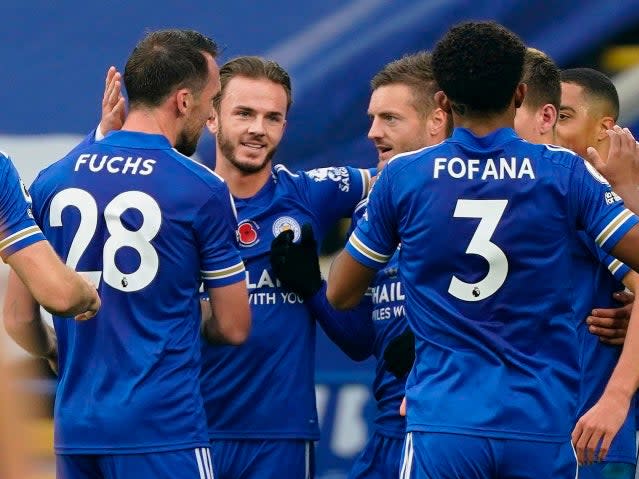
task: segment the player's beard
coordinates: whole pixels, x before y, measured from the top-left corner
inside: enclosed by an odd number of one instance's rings
[[[189,132],[183,131],[179,133],[177,139],[176,137],[175,149],[182,154],[189,157],[195,153],[200,135],[198,134],[189,136]]]
[[[225,136],[223,129],[221,124],[218,124],[218,129],[216,136],[221,152],[228,161],[236,168],[243,173],[250,174],[256,173],[264,169],[271,161],[276,151],[275,147],[269,150],[266,154],[262,162],[256,164],[249,162],[243,162],[237,159],[235,155],[235,146],[231,140]]]

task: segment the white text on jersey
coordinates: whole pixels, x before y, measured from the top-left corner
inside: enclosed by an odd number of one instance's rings
[[[454,179],[458,179],[462,178],[487,180],[520,179],[526,177],[530,179],[535,179],[535,174],[530,161],[527,157],[521,159],[513,157],[509,159],[505,158],[491,159],[481,160],[477,159],[445,158],[440,157],[435,159],[434,166],[433,177],[436,179],[440,178],[440,172],[444,172]]]
[[[104,170],[113,174],[131,174],[148,175],[153,172],[153,166],[157,160],[149,159],[127,157],[103,155],[98,159],[99,154],[81,154],[76,161],[74,171],[79,171],[79,168],[88,166],[89,171],[96,173]]]

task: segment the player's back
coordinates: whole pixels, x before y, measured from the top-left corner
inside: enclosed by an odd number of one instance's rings
[[[81,323],[54,317],[59,344],[60,378],[56,399],[56,450],[68,453],[155,451],[199,447],[207,444],[206,423],[199,388],[199,310],[198,290],[202,277],[224,273],[212,271],[200,254],[214,248],[216,231],[206,229],[218,210],[221,216],[229,203],[228,189],[213,173],[175,151],[163,136],[122,131],[112,134],[102,141],[77,149],[41,173],[32,187],[36,217],[48,238],[67,263],[78,271],[90,272],[99,289],[103,307],[93,320]],[[217,231],[220,251],[229,250],[229,266],[238,263],[231,244],[224,244],[228,231]]]
[[[382,175],[386,175],[386,187],[398,217],[395,221],[401,242],[400,273],[406,297],[407,318],[416,335],[417,362],[407,382],[408,430],[424,430],[555,441],[565,441],[573,424],[576,405],[574,394],[579,372],[577,356],[571,268],[573,263],[568,242],[582,225],[592,234],[610,224],[619,211],[594,203],[585,209],[586,198],[605,198],[583,193],[596,182],[582,181],[588,174],[580,158],[565,150],[523,142],[509,129],[502,129],[484,137],[476,137],[468,130],[457,128],[449,141],[393,160]],[[611,243],[624,228],[601,236],[601,244]]]

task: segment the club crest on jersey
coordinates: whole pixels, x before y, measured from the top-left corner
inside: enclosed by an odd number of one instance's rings
[[[293,218],[288,216],[284,216],[277,219],[274,223],[272,228],[274,237],[277,237],[281,232],[289,230],[293,231],[294,235],[294,242],[300,239],[301,233],[301,229],[299,223]]]
[[[250,220],[245,220],[240,222],[237,229],[237,240],[240,245],[245,247],[249,247],[255,244],[259,241],[258,233],[259,227],[254,221]]]

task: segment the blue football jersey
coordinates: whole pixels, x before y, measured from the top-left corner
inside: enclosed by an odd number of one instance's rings
[[[348,242],[347,250],[357,261],[377,269],[387,263],[401,241],[399,271],[406,302],[406,317],[416,336],[416,362],[407,381],[407,431],[432,431],[480,435],[490,437],[562,442],[568,440],[576,415],[576,389],[580,375],[575,307],[574,262],[570,249],[578,230],[584,230],[607,253],[638,220],[617,197],[609,201],[611,187],[571,151],[545,145],[534,145],[519,139],[511,128],[501,129],[479,138],[466,129],[456,128],[451,138],[441,144],[397,157],[383,170],[370,196],[367,212]]]
[[[317,439],[319,435],[314,386],[315,321],[301,298],[281,286],[271,268],[269,258],[271,241],[281,232],[288,229],[293,231],[295,241],[299,240],[303,223],[310,223],[319,244],[331,226],[341,217],[350,217],[356,205],[368,192],[371,172],[347,167],[324,168],[306,172],[292,173],[278,165],[273,168],[271,179],[253,197],[235,200],[238,217],[238,234],[241,254],[247,269],[246,277],[252,313],[252,329],[246,342],[239,346],[213,346],[203,343],[201,384],[209,425],[211,439],[265,439],[280,438]]]
[[[377,410],[374,420],[377,432],[385,437],[404,438],[406,433],[406,419],[399,414],[399,409],[405,393],[405,387],[406,381],[397,378],[387,370],[384,358],[384,352],[389,343],[405,331],[408,326],[405,316],[405,299],[399,274],[399,255],[396,251],[384,267],[378,271],[369,288],[372,302],[371,320],[373,324],[374,336],[372,348],[372,353],[376,360],[375,377],[373,383],[373,393],[375,398]],[[357,224],[365,212],[367,203],[363,203],[355,212],[352,219],[352,229]]]
[[[133,453],[166,451],[207,446],[206,420],[199,385],[200,356],[198,288],[202,280],[207,287],[219,287],[245,280],[245,270],[237,248],[232,200],[226,184],[212,171],[175,151],[164,136],[123,131],[112,133],[100,142],[86,143],[40,173],[31,188],[36,219],[55,249],[71,267],[94,278],[103,304],[96,318],[83,322],[53,317],[58,340],[60,373],[54,412],[56,452],[64,454]]]
[[[630,270],[627,265],[601,251],[590,237],[580,230],[577,243],[573,251],[576,263],[574,274],[577,279],[574,284],[577,289],[575,308],[578,325],[577,331],[579,344],[578,354],[581,361],[581,372],[578,397],[577,417],[581,417],[599,400],[621,353],[621,347],[603,344],[597,336],[589,332],[586,318],[594,308],[612,308],[620,306],[612,298],[613,293],[625,289],[621,281]],[[606,458],[606,462],[619,462],[636,463],[634,403],[625,422],[613,440]]]
[[[0,192],[0,256],[4,262],[12,254],[36,242],[44,240],[44,236],[34,220],[31,208],[32,201],[28,191],[7,154],[0,152],[0,184],[3,188]]]

